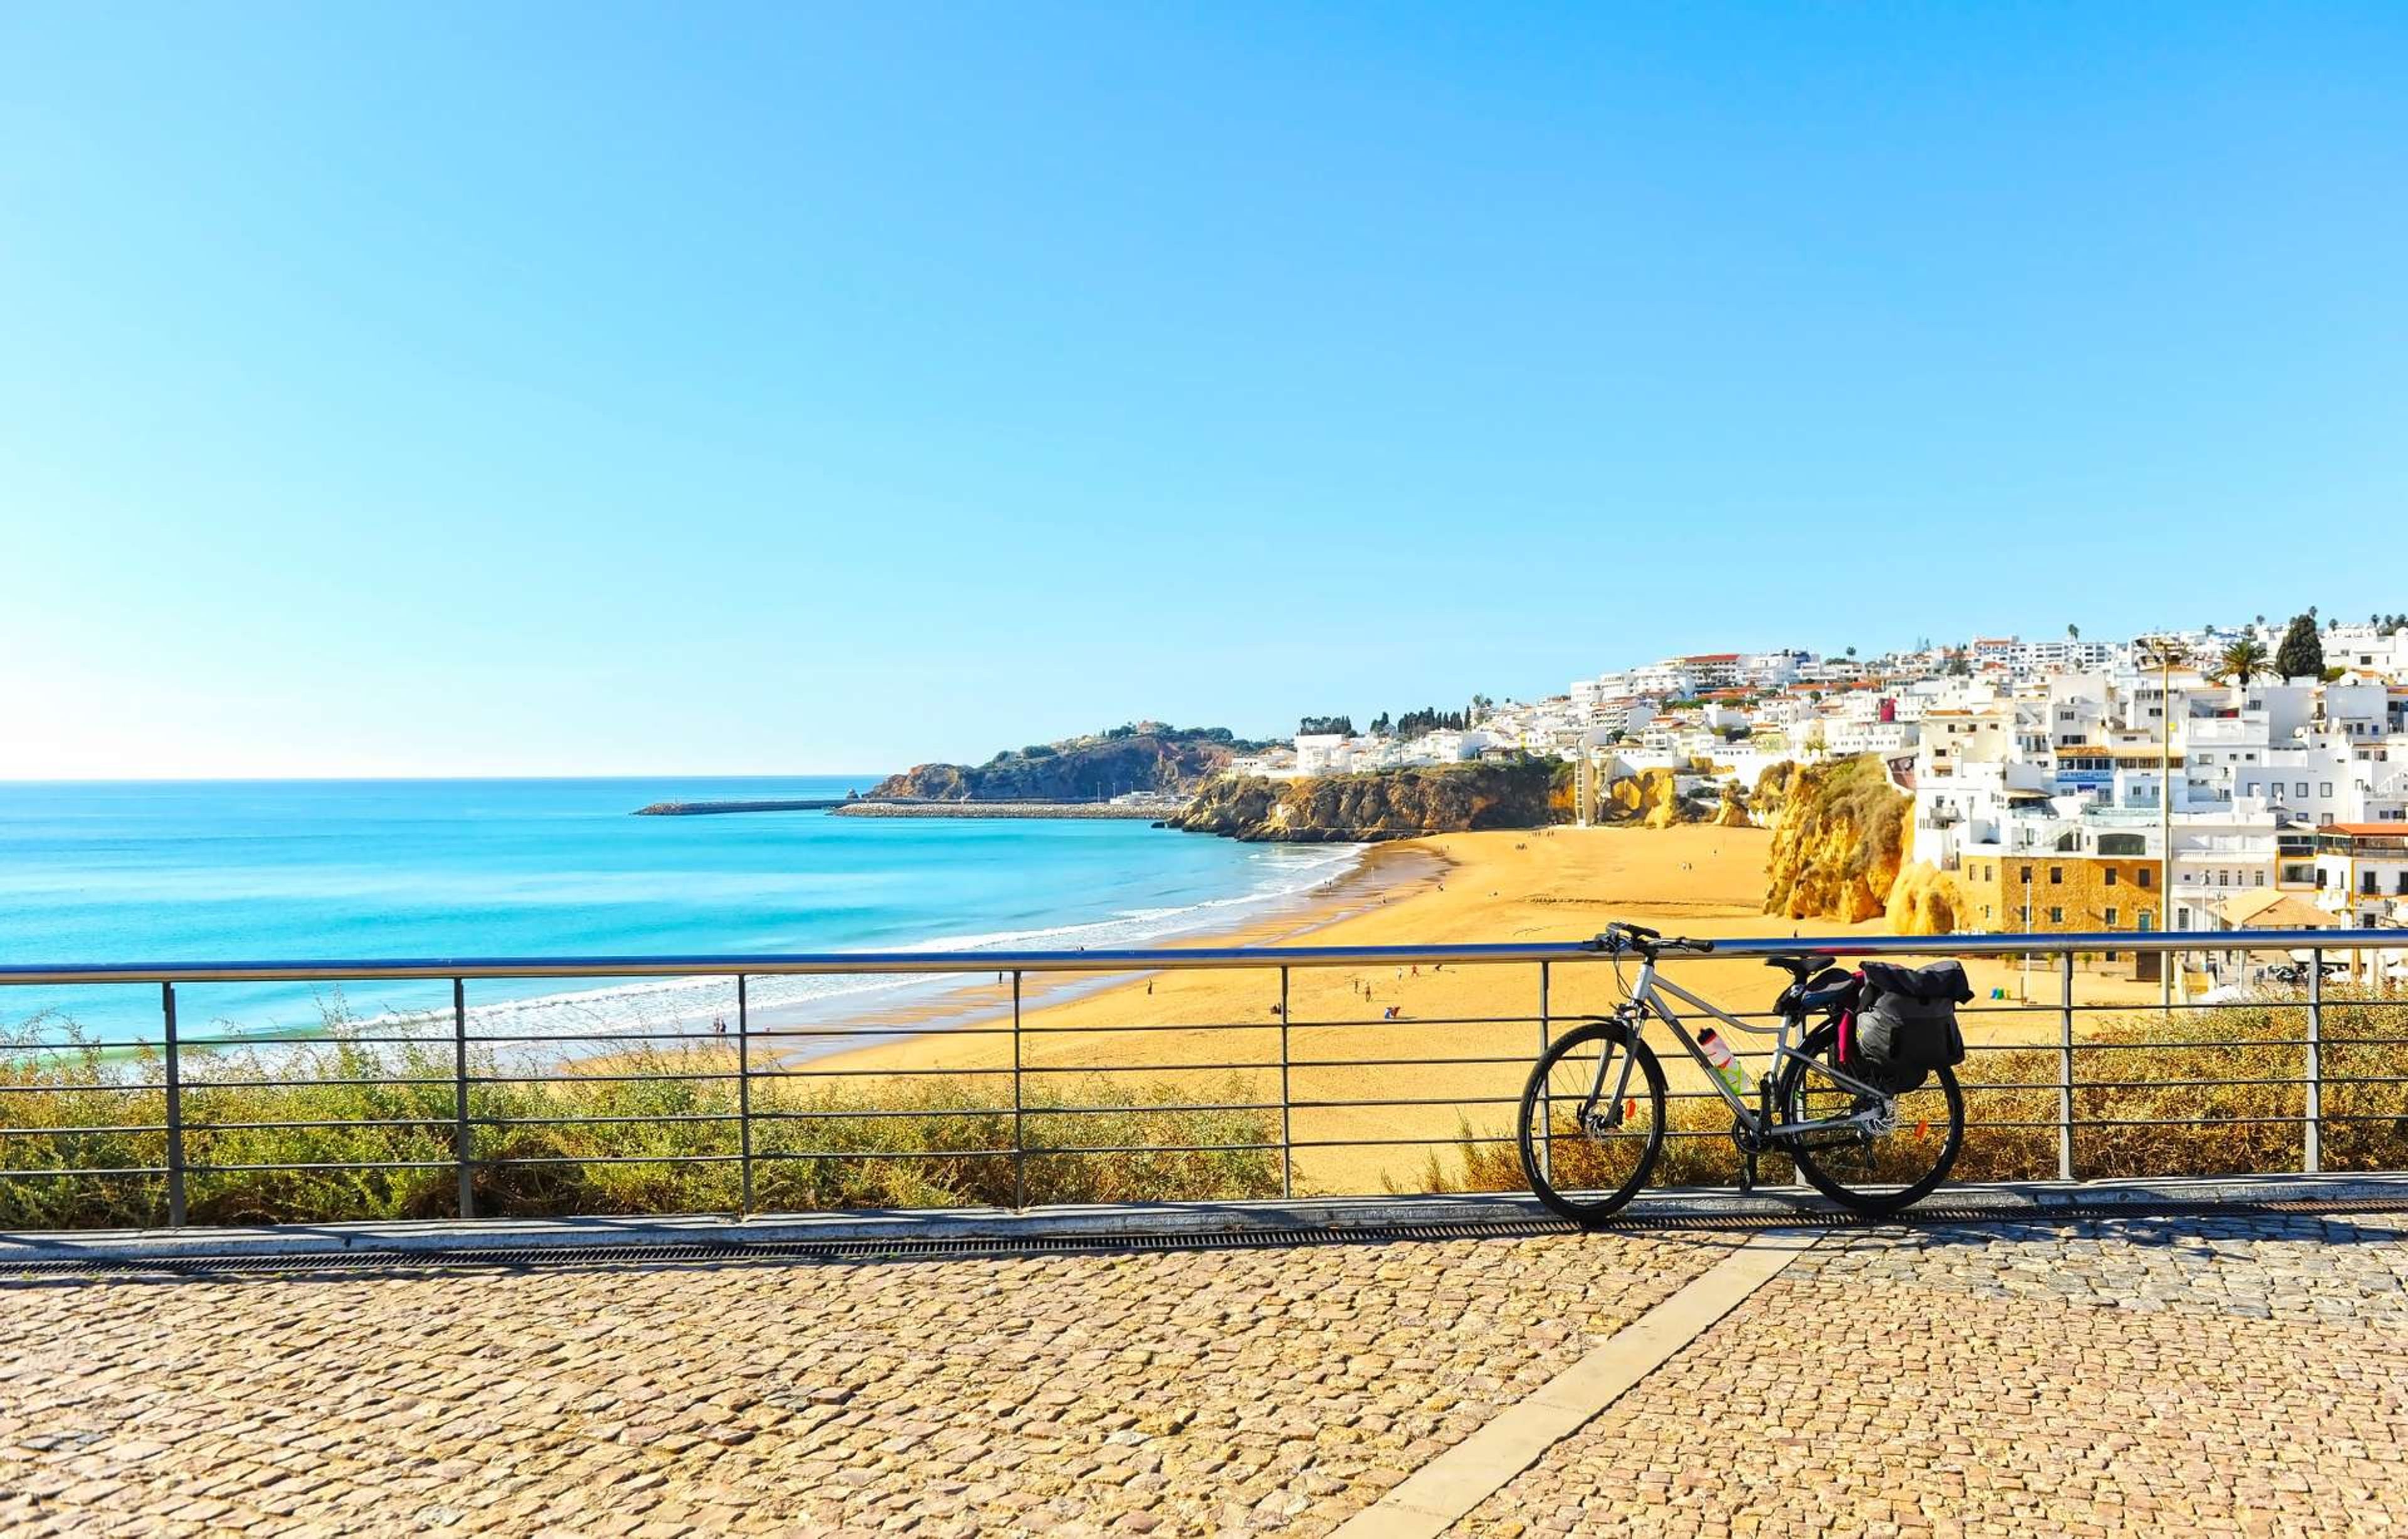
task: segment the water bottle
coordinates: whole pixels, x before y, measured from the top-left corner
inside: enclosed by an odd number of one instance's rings
[[[1733,1093],[1743,1096],[1748,1092],[1749,1083],[1746,1070],[1738,1061],[1727,1044],[1712,1028],[1702,1030],[1698,1042],[1713,1072]]]

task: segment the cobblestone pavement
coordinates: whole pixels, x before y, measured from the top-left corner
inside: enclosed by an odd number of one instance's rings
[[[1597,1236],[1122,1256],[53,1285],[0,1291],[0,1532],[1006,1533],[1324,1533],[1720,1259],[1742,1235],[1616,1233]],[[1456,1525],[1455,1534],[2299,1532],[2408,1527],[2408,1242],[2394,1220],[2078,1220],[1834,1233]]]
[[[1587,1534],[2370,1532],[2408,1526],[2408,1248],[2393,1220],[2237,1219],[2077,1222],[1834,1234],[1455,1526],[1455,1535]]]
[[[445,1532],[666,1535],[689,1532],[1324,1532],[1717,1260],[1742,1236],[1620,1233],[1607,1236],[1029,1259],[100,1283],[0,1289],[0,1533]]]

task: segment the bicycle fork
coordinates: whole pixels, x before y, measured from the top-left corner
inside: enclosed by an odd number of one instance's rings
[[[1628,1041],[1623,1046],[1620,1056],[1622,1061],[1614,1091],[1604,1118],[1604,1129],[1610,1131],[1619,1128],[1624,1118],[1624,1109],[1627,1102],[1627,1086],[1635,1056],[1627,1047],[1638,1039],[1636,1022],[1625,1021],[1624,1025]],[[1599,1056],[1598,1070],[1581,1110],[1579,1124],[1584,1132],[1593,1132],[1598,1103],[1603,1097],[1604,1081],[1614,1054],[1610,1051]]]

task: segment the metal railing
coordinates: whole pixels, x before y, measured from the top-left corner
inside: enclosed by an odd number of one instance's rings
[[[728,1211],[973,1198],[1017,1206],[1106,1196],[1263,1196],[1512,1185],[1512,1120],[1526,1067],[1561,1026],[1617,1003],[1612,959],[1577,943],[361,960],[0,967],[0,1021],[14,989],[155,986],[159,1029],[103,1044],[25,1032],[0,1049],[0,1213],[169,1224],[204,1218],[373,1216],[330,1210],[329,1182],[415,1216],[668,1208]],[[1969,1138],[1958,1178],[2229,1173],[2254,1169],[2408,1169],[2408,930],[1718,939],[1711,955],[1669,960],[1727,1005],[1774,991],[1769,975],[1728,963],[1805,951],[1849,958],[1902,955],[2017,959],[1967,1012]],[[724,979],[733,1019],[535,1035],[485,1028],[470,985],[483,981]],[[408,980],[449,983],[449,1007],[350,1025],[322,1042],[194,1030],[184,1001],[212,985]],[[2143,954],[2241,960],[2247,977],[2211,1000],[2173,1006],[2098,969]],[[764,978],[882,975],[928,979],[934,993],[870,1012],[758,1001]],[[1707,1152],[1727,1130],[1711,1090],[1674,1073],[1672,1136]],[[657,1174],[599,1190],[596,1173],[623,1167]],[[89,1209],[35,1198],[72,1188],[96,1195]],[[341,1115],[315,1115],[322,1092],[352,1098]],[[1065,985],[1117,975],[1127,986],[1109,993]],[[2334,960],[2365,976],[2346,988],[2325,975]],[[913,1189],[896,1172],[913,1165],[939,1172]]]

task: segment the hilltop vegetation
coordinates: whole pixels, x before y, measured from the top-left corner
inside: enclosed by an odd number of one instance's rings
[[[1226,767],[1233,755],[1268,746],[1238,738],[1226,727],[1181,728],[1152,721],[1125,725],[1097,733],[999,753],[982,765],[925,763],[880,782],[869,796],[936,800],[1094,800],[1134,792],[1189,793]]]

